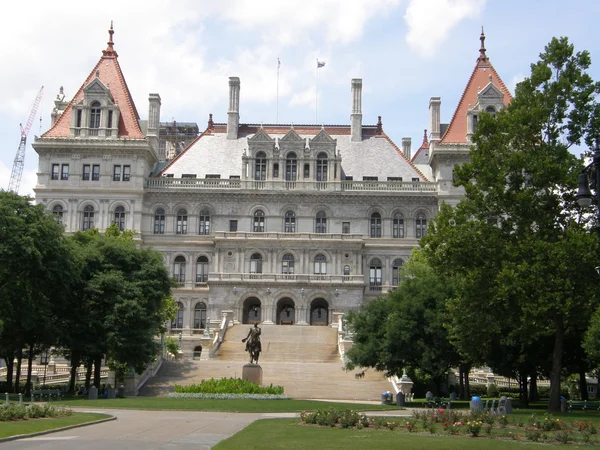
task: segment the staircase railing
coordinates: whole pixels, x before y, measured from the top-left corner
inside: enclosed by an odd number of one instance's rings
[[[222,318],[219,329],[216,332],[213,341],[212,347],[209,353],[209,358],[214,358],[215,354],[220,347],[223,341],[230,322],[230,314],[223,312]]]

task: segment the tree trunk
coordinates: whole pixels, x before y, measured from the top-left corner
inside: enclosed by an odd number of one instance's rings
[[[520,372],[519,375],[519,381],[521,393],[520,398],[522,407],[528,407],[529,405],[528,386],[527,378],[527,374],[524,372]]]
[[[530,402],[535,402],[539,400],[539,398],[537,388],[537,374],[534,370],[530,375],[531,380],[530,381],[530,385],[529,398]]]
[[[464,376],[463,365],[459,365],[459,397],[461,400],[465,400],[464,383]]]
[[[98,356],[95,358],[94,365],[94,382],[93,384],[100,390],[100,386],[101,370],[102,356]]]
[[[579,372],[579,385],[581,400],[589,400],[589,397],[587,385],[587,381],[585,371],[581,370]]]
[[[552,361],[552,367],[550,375],[550,395],[548,407],[548,413],[556,413],[561,411],[561,401],[560,397],[562,360],[564,348],[564,331],[562,321],[561,319],[557,319]]]
[[[93,360],[90,356],[86,361],[86,373],[85,384],[86,390],[89,390],[92,373],[92,370]]]
[[[69,392],[74,393],[75,391],[75,387],[77,375],[78,368],[80,364],[80,353],[77,351],[71,351],[71,365],[69,385]]]
[[[21,373],[22,353],[22,349],[18,349],[20,350],[17,350],[17,365],[15,381],[15,388],[14,392],[19,394],[20,390],[20,379]]]
[[[8,357],[4,358],[4,359],[6,363],[7,370],[6,381],[7,384],[6,389],[7,392],[12,392],[13,384],[14,359],[14,355],[9,355]]]
[[[26,382],[25,391],[25,397],[29,397],[31,394],[31,387],[32,368],[34,356],[34,350],[35,346],[34,342],[29,344],[28,366]]]
[[[596,389],[596,396],[595,394],[596,399],[600,399],[600,370],[597,370],[596,373],[597,382]]]
[[[466,366],[465,375],[465,390],[466,400],[470,400],[470,382],[469,377],[471,366],[470,364]]]

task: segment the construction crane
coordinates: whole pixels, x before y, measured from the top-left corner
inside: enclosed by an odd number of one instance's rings
[[[41,101],[44,87],[42,86],[39,91],[37,96],[32,106],[28,120],[24,128],[20,123],[21,134],[20,141],[14,161],[9,184],[8,190],[17,194],[19,189],[23,171],[26,148],[26,140]]]

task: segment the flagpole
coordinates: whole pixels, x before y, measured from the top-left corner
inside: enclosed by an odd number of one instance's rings
[[[278,57],[277,74],[277,82],[276,107],[276,124],[278,124],[278,109],[279,89],[279,79],[280,61]]]
[[[319,81],[318,72],[319,66],[318,59],[317,57],[316,74],[316,81],[315,100],[315,124],[319,123],[318,122],[318,89]]]

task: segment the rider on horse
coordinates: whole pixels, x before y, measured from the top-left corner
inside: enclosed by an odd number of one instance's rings
[[[261,329],[259,328],[257,323],[255,323],[253,328],[250,329],[246,338],[242,339],[242,342],[245,342],[246,344],[245,350],[250,354],[250,363],[254,361],[258,364],[258,357],[262,350],[260,338],[261,333]]]

